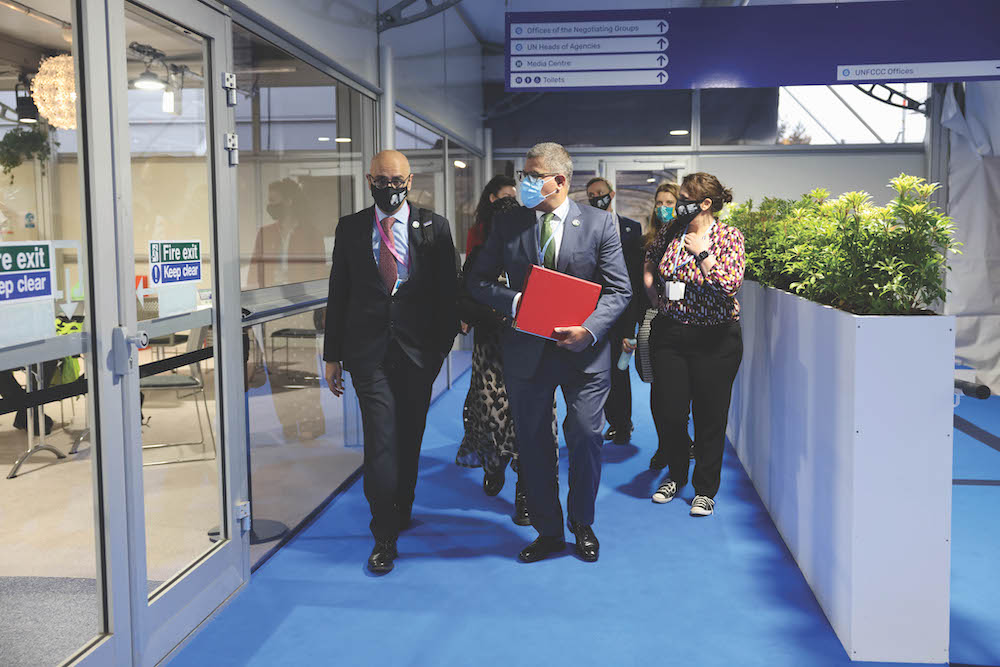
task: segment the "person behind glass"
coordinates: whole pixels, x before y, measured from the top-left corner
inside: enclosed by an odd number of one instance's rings
[[[343,369],[350,372],[361,410],[364,439],[364,489],[372,514],[370,527],[376,541],[367,565],[373,573],[385,573],[393,569],[399,532],[410,526],[417,479],[419,455],[433,383],[458,333],[456,257],[448,220],[432,211],[409,206],[406,197],[413,178],[405,155],[391,150],[378,153],[373,159],[367,179],[376,205],[342,218],[337,224],[327,306],[324,351],[325,375],[330,389],[337,398],[344,394]]]
[[[670,471],[651,499],[657,503],[668,503],[687,482],[690,465],[687,426],[689,407],[694,415],[695,466],[692,478],[695,494],[690,511],[691,516],[711,516],[720,482],[727,420],[733,382],[741,362],[743,349],[740,324],[740,305],[735,297],[742,283],[745,263],[743,237],[739,230],[719,222],[717,214],[733,195],[711,174],[700,172],[687,175],[681,185],[675,209],[677,224],[664,226],[647,252],[644,276],[645,285],[652,288],[658,275],[664,285],[655,295],[660,312],[651,325],[650,346],[655,383],[652,407]]]
[[[675,183],[663,182],[657,187],[654,197],[654,207],[650,214],[646,231],[643,238],[643,256],[656,240],[662,229],[675,224],[674,211],[680,189]],[[666,467],[668,462],[666,442],[670,431],[659,419],[659,412],[652,409],[655,396],[656,375],[655,368],[650,390],[650,405],[658,438],[657,450],[651,458],[649,465],[650,469],[660,470]],[[641,289],[639,313],[644,313],[658,302],[657,291],[663,284],[654,273],[654,284],[648,289]],[[694,458],[694,445],[688,436],[689,457]],[[635,349],[626,343],[623,349]],[[664,230],[662,233],[669,234],[672,230]]]
[[[632,288],[632,298],[626,310],[612,328],[609,338],[612,343],[608,348],[611,359],[611,385],[604,411],[608,426],[603,438],[620,445],[628,443],[633,430],[631,386],[629,369],[622,370],[618,368],[617,363],[623,350],[634,349],[628,341],[634,337],[637,324],[642,311],[638,310],[643,290],[643,271],[642,226],[639,222],[617,215],[613,209],[615,193],[608,181],[602,177],[594,177],[587,183],[586,190],[590,206],[611,212],[616,219],[625,262]]]
[[[503,489],[508,462],[515,473],[519,471],[517,443],[508,395],[504,381],[501,346],[502,334],[511,319],[472,299],[463,288],[458,302],[463,334],[474,326],[474,345],[469,389],[463,408],[464,437],[456,457],[456,464],[467,467],[482,467],[484,471],[483,487],[487,496],[496,496]],[[476,223],[469,231],[463,275],[467,274],[490,234],[494,216],[518,207],[514,179],[500,175],[494,177],[485,187],[476,210]],[[512,521],[519,525],[529,525],[526,495],[518,477]],[[555,406],[553,407],[552,424],[552,448],[558,449]]]
[[[496,216],[491,234],[471,267],[466,285],[472,297],[494,309],[515,316],[522,294],[496,281],[499,274],[507,272],[510,285],[522,286],[533,264],[603,285],[596,308],[581,324],[554,328],[555,342],[507,328],[503,335],[503,365],[519,449],[520,477],[524,484],[531,522],[540,536],[518,554],[523,562],[535,562],[565,549],[563,514],[557,481],[558,456],[551,444],[551,408],[557,387],[562,389],[568,412],[563,426],[569,454],[568,524],[575,537],[578,557],[591,563],[599,558],[599,543],[591,527],[595,517],[595,500],[600,481],[603,408],[610,385],[609,332],[629,304],[631,289],[613,216],[590,206],[581,207],[568,198],[573,168],[569,153],[559,144],[548,142],[534,145],[527,153],[520,190],[523,207]]]
[[[273,222],[260,228],[256,236],[251,258],[248,279],[248,288],[259,288],[307,281],[325,276],[325,263],[321,250],[324,246],[322,237],[311,222],[303,219],[301,212],[303,199],[302,187],[294,180],[287,178],[269,183],[266,212]]]

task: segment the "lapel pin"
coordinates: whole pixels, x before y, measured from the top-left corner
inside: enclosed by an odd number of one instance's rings
[[[412,225],[415,229],[419,228],[420,225],[418,221],[413,221]]]
[[[580,222],[578,219],[576,219],[572,221],[572,225],[576,227],[579,227],[581,223]]]

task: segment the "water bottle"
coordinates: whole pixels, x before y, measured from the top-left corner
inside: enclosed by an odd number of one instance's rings
[[[617,366],[619,370],[624,371],[628,369],[629,363],[633,355],[632,351],[623,350],[618,361]],[[638,341],[634,338],[626,339],[630,345],[635,346]]]

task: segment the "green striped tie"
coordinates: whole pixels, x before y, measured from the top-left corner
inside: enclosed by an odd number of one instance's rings
[[[547,243],[553,236],[555,230],[555,226],[552,222],[554,214],[550,212],[543,215],[542,220],[543,225],[540,239],[541,247],[545,249],[543,260],[543,267],[550,269],[555,270],[555,265],[556,247],[554,238],[551,243]]]

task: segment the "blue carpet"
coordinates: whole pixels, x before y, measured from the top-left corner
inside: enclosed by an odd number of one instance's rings
[[[648,387],[633,377],[636,423],[632,445],[604,447],[604,471],[595,530],[602,542],[600,562],[587,565],[570,554],[529,566],[516,562],[516,552],[535,536],[533,529],[517,527],[509,519],[513,498],[513,476],[499,497],[487,498],[481,490],[481,471],[457,468],[452,461],[462,435],[461,408],[469,382],[466,375],[431,408],[412,529],[399,539],[400,558],[394,572],[380,579],[369,575],[364,566],[372,544],[368,529],[369,512],[359,482],[335,500],[312,524],[256,572],[247,588],[178,654],[173,665],[498,665],[648,665],[661,663],[707,666],[838,666],[851,664],[731,449],[727,453],[715,517],[693,520],[683,499],[660,507],[648,499],[661,475],[646,469],[656,441],[648,407]],[[961,610],[984,626],[983,601]],[[681,494],[688,502],[693,495],[689,485]],[[967,630],[978,637],[979,626],[968,624]],[[560,475],[565,493],[565,457]],[[993,650],[978,640],[984,655]]]
[[[955,428],[954,432],[953,471],[953,479],[993,480],[1000,480],[1000,453],[977,439]]]
[[[1000,436],[1000,396],[992,396],[985,400],[980,400],[962,396],[959,404],[954,413],[996,436]]]

